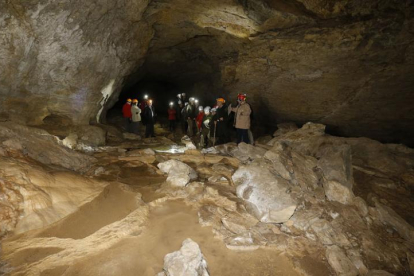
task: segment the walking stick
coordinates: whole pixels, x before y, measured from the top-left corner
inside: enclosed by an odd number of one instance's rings
[[[215,146],[216,140],[216,130],[217,122],[215,122],[214,127],[214,133],[213,144],[213,148]]]

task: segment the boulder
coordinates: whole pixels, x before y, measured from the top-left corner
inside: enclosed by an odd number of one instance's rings
[[[359,273],[357,269],[352,262],[341,248],[335,245],[329,247],[326,251],[326,257],[330,265],[336,273],[337,275],[342,276],[357,276]]]
[[[277,128],[279,128],[273,133],[273,137],[277,137],[285,134],[289,132],[291,132],[297,130],[298,128],[295,123],[289,122],[290,123],[285,123],[277,124]]]
[[[318,162],[318,167],[322,170],[324,179],[324,186],[326,197],[331,201],[337,201],[343,204],[352,204],[354,195],[352,189],[354,180],[353,179],[351,148],[346,144],[339,146],[325,146],[320,152],[321,156]]]
[[[237,186],[237,196],[245,201],[246,206],[249,212],[262,222],[273,223],[282,223],[287,221],[293,214],[297,205],[296,201],[293,199],[289,193],[289,182],[281,177],[273,175],[268,169],[255,164],[240,167],[232,176],[233,181]]]
[[[375,202],[375,206],[377,211],[376,213],[378,217],[382,222],[391,226],[405,239],[409,242],[414,242],[414,227],[412,226],[401,217],[392,209],[384,204],[380,203],[378,199],[374,198],[373,201]]]
[[[157,276],[209,276],[209,274],[206,260],[205,260],[203,255],[198,244],[189,238],[184,240],[180,249],[180,250],[167,254],[164,259],[164,265],[163,272],[158,273]]]
[[[160,163],[157,165],[159,169],[163,172],[168,174],[167,181],[169,183],[173,186],[182,187],[186,186],[190,181],[196,179],[197,175],[196,171],[184,163],[176,160],[171,160],[164,162]]]
[[[69,149],[74,149],[78,143],[78,135],[75,133],[70,133],[69,135],[62,140],[62,144],[66,147],[71,148]]]
[[[94,147],[103,146],[106,144],[106,131],[101,128],[97,126],[87,125],[78,127],[76,132],[78,136],[78,142],[81,143],[85,144],[85,145]]]
[[[142,138],[141,136],[133,133],[129,133],[125,132],[123,133],[122,134],[124,139],[129,140],[141,140]]]

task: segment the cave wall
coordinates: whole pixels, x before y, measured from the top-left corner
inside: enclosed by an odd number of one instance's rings
[[[324,0],[233,0],[191,1],[187,0],[119,1],[96,1],[74,4],[70,1],[7,1],[1,4],[0,23],[1,46],[0,50],[1,64],[5,70],[0,71],[0,105],[2,116],[37,124],[48,114],[67,115],[76,123],[87,123],[101,117],[115,103],[122,88],[131,86],[146,77],[177,83],[206,98],[224,95],[232,100],[238,92],[247,93],[259,122],[274,125],[279,122],[292,121],[299,123],[310,121],[325,123],[342,136],[366,136],[383,141],[413,143],[414,138],[414,81],[411,77],[414,66],[413,1],[353,0],[328,1]]]
[[[0,2],[0,59],[2,69],[0,73],[0,103],[1,117],[38,125],[47,115],[54,114],[70,118],[76,125],[95,120],[106,99],[122,85],[123,78],[135,68],[141,65],[153,33],[151,27],[141,18],[149,1],[108,1],[104,0],[92,1],[12,0]]]

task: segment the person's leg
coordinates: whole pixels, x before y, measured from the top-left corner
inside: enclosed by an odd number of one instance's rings
[[[237,144],[238,144],[242,141],[243,137],[242,137],[243,135],[242,130],[238,128],[236,129],[237,137]]]
[[[247,129],[243,129],[242,131],[243,135],[243,142],[246,142],[244,143],[249,144],[248,130]]]

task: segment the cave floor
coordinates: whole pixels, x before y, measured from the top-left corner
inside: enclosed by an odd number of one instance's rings
[[[171,155],[171,146],[165,146],[161,137],[142,141],[126,141],[111,144],[110,150],[93,154],[99,161],[97,162],[105,173],[89,176],[99,181],[104,181],[109,183],[97,197],[80,207],[77,211],[46,227],[7,237],[2,243],[2,269],[10,275],[154,275],[162,270],[164,256],[168,253],[178,250],[183,240],[190,238],[198,243],[205,257],[211,275],[304,275],[303,267],[311,267],[310,271],[305,275],[329,275],[329,270],[323,266],[313,266],[314,258],[303,259],[301,269],[281,251],[270,248],[261,248],[253,250],[229,250],[220,238],[215,237],[212,227],[200,225],[197,209],[184,199],[176,199],[166,196],[160,189],[165,181],[165,176],[161,175],[151,163],[146,160],[138,160],[126,159],[120,156],[123,151],[152,147],[160,151],[156,158],[163,158],[163,154]],[[156,129],[158,135],[162,135],[164,130],[159,125]]]

